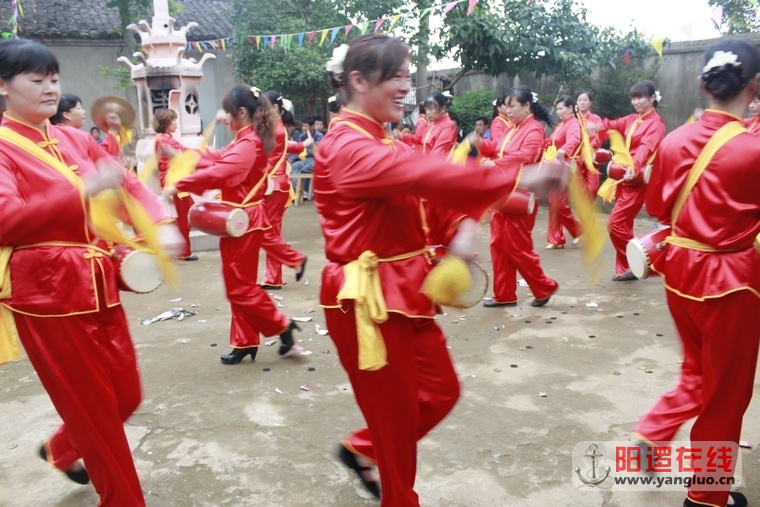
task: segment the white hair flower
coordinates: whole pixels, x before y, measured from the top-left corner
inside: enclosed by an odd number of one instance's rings
[[[254,96],[258,99],[261,92],[261,90],[257,87],[254,86],[250,88],[250,90]]]
[[[728,67],[740,66],[742,62],[738,62],[738,56],[732,52],[716,51],[708,62],[703,68],[703,73],[706,73],[716,68],[725,66]]]
[[[333,50],[332,54],[332,58],[327,62],[326,66],[326,70],[335,74],[339,74],[343,73],[343,64],[349,49],[349,46],[346,44],[342,44]]]
[[[533,103],[537,103],[539,100],[538,94],[534,92],[532,92],[532,101]]]
[[[337,95],[336,95],[329,97],[327,101],[328,103],[332,103],[336,102],[337,98]]]
[[[442,92],[443,95],[448,98],[453,98],[453,96],[449,90],[445,90],[447,91]]]
[[[283,98],[282,101],[282,105],[283,109],[287,111],[292,113],[293,111],[293,102],[288,99]]]
[[[658,103],[662,101],[662,97],[659,90],[655,90],[655,91],[654,95],[655,99]]]
[[[492,104],[495,108],[497,105],[498,99],[494,99],[492,103]]]

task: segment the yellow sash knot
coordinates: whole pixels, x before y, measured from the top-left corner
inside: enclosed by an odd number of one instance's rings
[[[359,352],[359,369],[369,371],[375,371],[384,367],[387,363],[387,350],[378,324],[384,323],[388,318],[388,314],[377,269],[380,260],[374,252],[367,250],[362,253],[357,260],[350,262],[344,266],[344,284],[338,295],[339,302],[345,299],[354,300]]]

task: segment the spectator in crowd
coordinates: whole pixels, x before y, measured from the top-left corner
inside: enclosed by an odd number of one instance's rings
[[[90,132],[91,136],[95,139],[98,144],[102,144],[101,131],[97,128],[99,127],[91,127]]]
[[[306,137],[303,139],[313,138],[315,144],[309,147],[299,155],[299,160],[292,163],[291,170],[291,174],[312,174],[314,169],[314,154],[321,140],[324,135],[317,127],[323,128],[323,123],[320,117],[309,117],[302,125],[302,132]],[[305,180],[303,186],[304,199],[308,197],[309,184],[309,180]],[[293,178],[292,183],[294,189],[297,188],[297,181]]]

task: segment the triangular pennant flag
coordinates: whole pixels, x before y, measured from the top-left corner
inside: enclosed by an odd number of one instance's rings
[[[292,36],[291,34],[287,34],[283,36],[283,40],[284,50],[287,51],[288,51]]]
[[[271,43],[271,48],[273,49],[275,48],[276,40],[278,36],[277,35],[273,35],[270,37]]]
[[[332,45],[336,37],[336,36],[340,29],[340,27],[337,27],[332,29],[330,43],[329,41],[329,45]]]
[[[266,49],[268,45],[268,42],[269,38],[265,36],[261,37],[261,49]]]
[[[458,1],[454,1],[447,4],[446,5],[444,8],[443,13],[444,15],[448,13],[453,7],[459,3]]]
[[[392,30],[395,25],[402,16],[399,14],[392,16],[391,21],[389,28],[389,31]]]
[[[432,8],[425,8],[421,13],[419,19],[421,19],[425,17],[426,15],[430,13],[431,9]]]
[[[624,53],[623,58],[627,68],[629,66],[631,62],[632,55],[628,53]]]
[[[299,33],[298,36],[298,48],[301,49],[303,44],[304,35],[306,34],[302,33]]]
[[[377,32],[379,28],[383,25],[386,20],[383,18],[376,20],[374,31],[375,32]]]
[[[249,40],[253,43],[254,43],[257,49],[259,48],[260,42],[260,36],[249,36]]]
[[[652,45],[659,56],[662,57],[663,45],[663,38],[657,38],[651,42],[651,46]]]
[[[353,27],[354,25],[352,24],[350,24],[345,26],[344,38],[346,38]]]
[[[360,30],[361,34],[365,34],[367,31],[369,24],[369,22],[365,22],[360,25]]]
[[[315,31],[309,31],[307,35],[307,44],[309,47],[316,33]]]
[[[328,29],[325,29],[320,32],[322,32],[319,44],[319,46],[322,46],[327,36],[329,31]]]
[[[226,51],[226,43],[227,39],[221,39],[220,44],[221,44],[222,50]]]
[[[218,49],[218,45],[217,47],[218,42],[216,41],[210,41],[210,43],[213,49]]]
[[[476,4],[477,4],[479,0],[469,0],[467,12],[467,16],[471,15],[471,14],[473,11]]]

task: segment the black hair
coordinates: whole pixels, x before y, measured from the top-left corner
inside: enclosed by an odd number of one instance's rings
[[[397,73],[404,63],[409,60],[410,50],[409,46],[400,39],[377,33],[369,33],[352,39],[349,43],[349,48],[343,62],[343,72],[338,75],[328,70],[328,82],[333,89],[344,89],[349,101],[352,93],[348,77],[352,71],[357,71],[374,84],[380,83],[389,80]]]
[[[7,81],[20,74],[27,73],[38,73],[48,75],[60,73],[60,67],[57,59],[50,49],[39,43],[23,39],[11,39],[0,43],[0,79]]]
[[[69,111],[74,108],[77,104],[81,104],[82,100],[78,96],[71,94],[66,93],[61,95],[59,102],[57,111],[55,115],[50,118],[50,122],[55,125],[63,123],[64,119],[63,114]]]
[[[278,115],[275,111],[266,95],[261,92],[257,98],[249,86],[238,85],[227,92],[222,99],[222,107],[224,111],[236,117],[240,108],[245,108],[250,116],[255,131],[262,142],[265,153],[268,155],[273,151],[275,139],[274,136]]]
[[[581,95],[586,94],[591,102],[593,102],[594,98],[592,93],[590,91],[584,90],[582,90],[577,93],[576,97],[580,97]]]
[[[447,97],[442,93],[437,91],[432,93],[428,96],[424,102],[424,107],[434,107],[439,110],[444,108],[448,108],[451,103],[451,98]]]
[[[317,115],[318,116],[314,116],[313,119],[314,122],[319,121],[323,123],[324,125],[324,121],[322,117]]]
[[[418,104],[417,108],[420,115],[426,115],[425,104],[426,103],[422,102]]]
[[[294,126],[296,125],[293,114],[292,113],[288,111],[284,111],[281,116],[284,125],[289,126]]]
[[[484,116],[479,116],[475,118],[473,124],[477,123],[478,121],[482,121],[486,126],[488,125],[488,121],[486,117]]]
[[[313,117],[306,117],[303,121],[302,123],[306,123],[307,124],[311,127],[313,127],[315,122],[315,118]]]
[[[540,121],[542,121],[550,127],[554,127],[554,123],[548,111],[538,100],[539,99],[533,100],[533,93],[531,89],[524,85],[520,85],[509,90],[505,95],[504,102],[507,103],[513,99],[523,105],[530,104],[531,113]]]
[[[725,64],[713,66],[705,71],[704,68],[700,77],[702,88],[712,96],[720,100],[726,100],[736,97],[760,71],[760,51],[755,44],[745,39],[733,38],[727,38],[708,48],[704,55],[704,66],[706,67],[717,51],[735,54],[737,65]]]
[[[269,101],[273,105],[277,105],[279,114],[282,115],[284,110],[283,105],[283,97],[279,91],[271,90],[264,93]]]
[[[98,131],[99,135],[101,133],[100,129],[98,127],[94,126],[90,129],[90,131],[91,135],[94,131]]]
[[[345,105],[345,94],[340,93],[335,96],[335,99],[331,101],[329,99],[327,105],[328,111],[335,114],[339,112],[341,108]]]
[[[656,89],[654,83],[650,80],[644,80],[638,82],[632,86],[629,92],[629,97],[632,98],[647,97],[651,97],[655,95]],[[659,103],[656,99],[653,102],[654,108],[656,109]]]
[[[458,116],[450,114],[449,116],[454,123],[456,123],[457,127],[461,127],[462,125],[461,119]]]
[[[573,116],[577,116],[575,105],[575,100],[571,96],[567,95],[561,95],[556,98],[554,105],[556,106],[561,103],[566,107],[568,107],[571,109]]]

